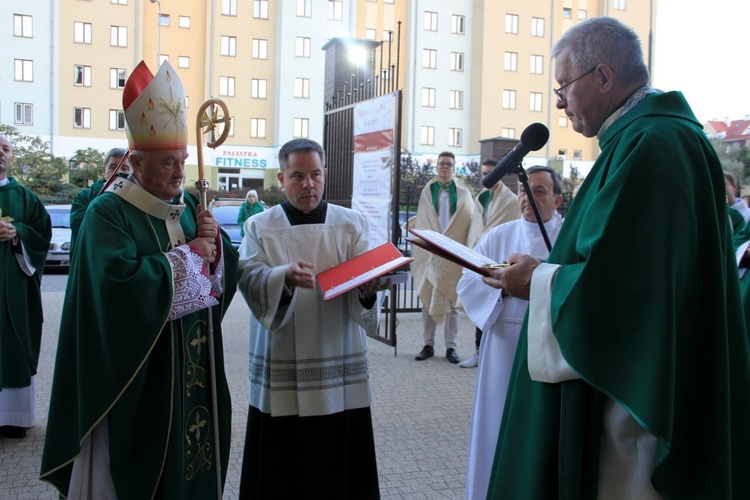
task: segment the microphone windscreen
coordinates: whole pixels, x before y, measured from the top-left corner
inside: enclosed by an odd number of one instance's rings
[[[547,142],[549,138],[549,129],[544,125],[538,122],[530,125],[523,131],[520,138],[520,142],[530,150],[535,151],[541,149]]]

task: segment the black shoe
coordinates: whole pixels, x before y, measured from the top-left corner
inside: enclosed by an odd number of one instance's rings
[[[415,358],[415,360],[420,361],[424,360],[430,357],[434,356],[434,347],[429,345],[425,345],[422,350]]]
[[[448,348],[446,351],[446,357],[448,361],[454,364],[460,363],[460,359],[456,352],[454,348]]]
[[[11,426],[0,426],[0,435],[10,438],[20,439],[26,437],[26,431],[23,427]]]

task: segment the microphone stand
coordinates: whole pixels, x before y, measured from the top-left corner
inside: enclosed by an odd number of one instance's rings
[[[549,253],[551,252],[552,246],[543,221],[542,221],[538,206],[528,183],[528,176],[520,161],[517,163],[517,175],[523,186],[528,198],[545,243]]]

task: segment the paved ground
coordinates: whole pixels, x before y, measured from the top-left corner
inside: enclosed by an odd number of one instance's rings
[[[421,348],[421,315],[417,313],[399,314],[397,356],[392,348],[373,340],[369,342],[370,350],[374,429],[382,499],[463,499],[469,424],[476,370],[459,368],[440,355],[419,363],[412,358]],[[59,322],[67,275],[45,274],[42,282],[45,322],[39,373],[37,379],[37,424],[24,440],[0,439],[0,499],[58,499],[55,489],[38,479],[48,408],[48,403]],[[247,325],[249,312],[243,299],[238,294],[231,305],[224,323],[226,368],[233,399],[233,434],[228,475],[224,499],[236,499],[238,494],[247,409]],[[463,359],[473,353],[474,329],[466,317],[461,315],[458,351]],[[440,326],[435,351],[445,354]]]

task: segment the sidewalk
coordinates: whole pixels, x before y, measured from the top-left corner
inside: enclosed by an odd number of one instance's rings
[[[464,494],[468,436],[476,370],[461,368],[446,361],[441,325],[436,340],[436,356],[422,362],[413,359],[422,347],[420,313],[399,314],[397,357],[392,348],[374,340],[369,341],[373,401],[372,410],[382,499],[461,499]],[[58,329],[67,275],[45,274],[42,281],[45,323],[37,384],[37,424],[22,441],[0,438],[0,499],[58,499],[55,489],[38,479],[46,424]],[[243,298],[237,293],[223,322],[227,374],[233,399],[232,445],[224,498],[229,500],[238,498],[247,409],[247,327],[249,312]],[[474,351],[474,328],[463,314],[460,320],[458,353],[464,359]]]

